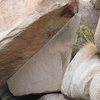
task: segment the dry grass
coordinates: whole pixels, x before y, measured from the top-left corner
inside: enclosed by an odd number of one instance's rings
[[[85,43],[89,42],[93,42],[94,38],[94,34],[88,26],[82,25],[80,28],[80,29],[78,33],[78,38],[76,44],[73,45],[72,50],[72,56],[73,58],[78,51]]]

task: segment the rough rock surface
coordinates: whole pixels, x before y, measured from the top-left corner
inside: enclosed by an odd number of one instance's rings
[[[91,0],[91,1],[96,9],[99,10],[100,10],[100,0]]]
[[[99,53],[100,53],[100,20],[99,18],[98,24],[94,38],[95,44],[97,48]]]
[[[61,94],[49,94],[47,95],[46,95],[40,98],[39,100],[69,100],[67,99]]]
[[[65,64],[68,65],[69,59],[70,61],[71,52],[71,48],[72,44],[74,44],[76,40],[77,36],[77,32],[79,28],[80,24],[80,17],[79,15],[75,15],[53,38],[30,59],[21,69],[8,80],[8,86],[11,92],[16,96],[29,94],[34,93],[41,93],[46,92],[59,91],[60,89],[62,78],[65,70],[67,66],[65,66]]]
[[[91,83],[90,88],[90,100],[99,100],[100,98],[100,71],[97,73],[96,73]],[[100,66],[99,65],[99,67],[100,67]]]
[[[100,73],[100,60],[99,56],[96,55],[96,52],[97,54],[96,48],[93,44],[89,43],[89,44],[82,48],[76,55],[67,68],[67,69],[64,76],[62,84],[62,92],[66,95],[71,98],[83,100],[99,100],[100,98],[97,97],[100,97],[99,95],[100,89],[99,84],[100,82],[100,78],[97,77],[99,76],[95,74]]]
[[[81,22],[82,25],[84,25],[88,26],[95,32],[97,26],[98,20],[100,16],[100,11],[95,9],[94,8],[90,1],[92,0],[79,0],[79,13],[82,17]]]
[[[20,67],[33,55],[45,44],[46,44],[49,39],[60,30],[61,27],[73,16],[74,16],[74,13],[77,12],[77,3],[75,2],[76,0],[32,0],[0,0],[0,84],[9,77],[16,72],[16,70]]]

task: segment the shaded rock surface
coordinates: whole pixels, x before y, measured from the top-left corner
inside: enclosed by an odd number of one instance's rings
[[[2,81],[2,83],[17,71],[27,60],[39,50],[42,46],[48,42],[48,40],[52,38],[54,34],[56,34],[63,26],[74,14],[78,10],[76,0],[52,0],[0,0],[0,44],[0,85]]]
[[[95,8],[95,9],[100,10],[100,0],[91,0],[91,1],[93,4]]]
[[[60,91],[60,88],[64,72],[70,60],[71,56],[71,46],[76,42],[77,36],[77,32],[79,28],[80,24],[80,17],[79,15],[75,15],[58,33],[40,50],[18,71],[8,80],[8,86],[11,92],[16,96],[25,95],[33,93],[40,93],[47,92]]]
[[[95,9],[94,8],[90,1],[92,0],[79,0],[79,13],[82,17],[81,22],[82,25],[84,25],[88,26],[95,32],[97,26],[98,20],[100,16],[100,11]]]
[[[98,24],[94,38],[95,44],[99,53],[100,53],[100,20],[99,18]]]

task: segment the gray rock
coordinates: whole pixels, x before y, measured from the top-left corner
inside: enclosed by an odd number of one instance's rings
[[[100,100],[100,71],[97,73],[96,73],[91,82],[90,87],[90,96],[91,100]],[[100,67],[100,66],[99,65],[99,67]]]
[[[17,96],[30,94],[35,93],[41,93],[46,92],[59,91],[60,89],[63,76],[65,70],[70,60],[71,56],[71,46],[76,42],[77,38],[77,32],[79,28],[80,24],[80,17],[79,15],[75,15],[58,33],[42,48],[24,65],[21,69],[8,80],[8,86],[10,90],[13,94],[13,95]]]
[[[79,0],[79,15],[80,13],[82,17],[81,20],[81,25],[85,25],[90,27],[92,31],[93,30],[95,32],[97,26],[98,20],[100,16],[100,11],[94,9],[94,8],[90,1],[92,0]]]
[[[67,99],[61,94],[49,94],[47,95],[46,95],[40,98],[39,100],[69,100]]]
[[[13,95],[9,92],[7,85],[8,84],[4,85],[1,89],[0,87],[0,100],[14,100],[14,99]]]
[[[62,26],[69,21],[69,20],[77,11],[78,10],[76,6],[77,4],[75,1],[75,0],[51,0],[0,0],[0,85],[5,81],[19,69],[27,60],[31,58],[32,54],[33,55],[43,46],[60,30]]]
[[[91,43],[89,43],[80,50],[73,59],[67,68],[63,79],[62,86],[62,93],[66,95],[71,98],[77,99],[80,100],[78,99],[86,100],[99,100],[100,98],[96,99],[92,99],[95,98],[97,98],[93,96],[97,96],[99,96],[100,88],[98,86],[100,78],[97,82],[97,84],[95,80],[94,81],[95,76],[99,71],[100,73],[100,58],[98,57],[95,45]],[[91,86],[92,81],[93,83]],[[95,92],[99,93],[98,94],[96,94],[97,93]],[[95,95],[92,94],[95,94],[97,95]],[[95,89],[92,89],[93,88]],[[90,98],[91,96],[91,99]]]
[[[92,3],[97,10],[100,10],[100,0],[91,0]]]
[[[99,18],[97,29],[96,27],[96,32],[94,38],[95,44],[99,53],[100,53],[100,20]]]

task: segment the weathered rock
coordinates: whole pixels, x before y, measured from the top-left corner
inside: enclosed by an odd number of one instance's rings
[[[32,0],[0,0],[0,44],[0,83],[5,80],[9,77],[16,72],[16,70],[20,67],[46,43],[53,35],[57,33],[64,24],[73,16],[74,16],[74,13],[77,12],[77,3],[75,2],[76,0]]]
[[[39,99],[40,100],[69,100],[67,99],[61,94],[55,94],[57,93],[53,94],[49,94],[44,96]]]
[[[94,38],[95,44],[97,48],[99,53],[100,53],[100,20],[99,18],[98,24]]]
[[[96,1],[97,0],[90,0],[90,2],[94,5]]]
[[[66,70],[62,84],[62,92],[66,95],[71,98],[77,99],[80,100],[78,99],[86,100],[99,100],[100,98],[96,99],[92,99],[95,98],[96,98],[100,95],[98,95],[100,91],[99,85],[98,85],[99,83],[98,82],[100,79],[97,81],[95,81],[95,76],[99,71],[100,73],[100,59],[98,55],[97,54],[96,47],[94,46],[95,45],[90,43],[88,44],[79,51],[69,65]],[[92,82],[92,86],[91,84]],[[97,95],[96,93],[97,91]],[[94,97],[95,96],[97,97]],[[91,96],[91,99],[90,98]]]
[[[62,78],[65,70],[67,66],[65,66],[65,64],[68,65],[69,62],[71,57],[71,48],[72,44],[74,44],[76,40],[77,36],[77,34],[76,34],[79,28],[80,22],[80,17],[79,15],[75,15],[54,37],[54,38],[49,41],[45,46],[32,57],[21,69],[8,80],[8,86],[10,90],[13,94],[13,95],[17,96],[29,94],[34,93],[41,93],[46,92],[59,91],[60,89]]]
[[[100,10],[100,0],[91,0],[92,3],[97,10]]]
[[[91,82],[90,87],[90,100],[100,100],[100,71],[97,73],[96,73]],[[100,66],[99,65],[99,67],[100,67]]]
[[[94,9],[94,8],[90,1],[92,0],[79,0],[79,15],[80,13],[82,17],[81,20],[81,25],[85,25],[88,26],[95,32],[97,26],[98,20],[100,16],[100,11]]]

